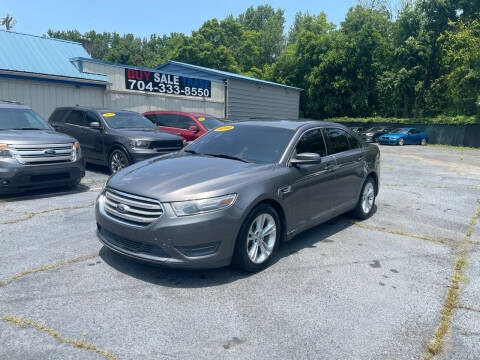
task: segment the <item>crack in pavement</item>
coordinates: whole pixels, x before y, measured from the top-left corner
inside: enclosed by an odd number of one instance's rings
[[[0,282],[0,287],[3,287],[15,281],[20,278],[28,275],[61,267],[65,265],[76,263],[94,258],[99,256],[98,251],[97,253],[84,256],[68,260],[63,261],[59,263],[43,266],[36,268],[24,271],[15,275],[8,280],[4,282]]]
[[[471,251],[473,244],[471,237],[477,221],[480,217],[480,206],[479,206],[476,213],[469,222],[469,226],[466,233],[464,241],[457,246],[459,246],[460,254],[455,263],[445,299],[444,305],[441,312],[441,320],[432,339],[427,345],[427,352],[423,357],[424,360],[428,360],[437,355],[442,351],[446,334],[450,331],[453,314],[453,310],[459,307],[458,300],[461,293],[461,288],[467,280],[466,276],[464,274],[464,268],[467,263],[469,252]],[[480,199],[477,199],[478,204],[480,204]]]
[[[3,321],[13,324],[19,327],[24,328],[28,327],[37,329],[57,339],[60,343],[71,344],[81,349],[86,350],[93,351],[103,356],[107,359],[112,360],[116,360],[116,358],[111,352],[101,349],[94,345],[86,343],[82,341],[77,339],[73,339],[63,338],[59,332],[42,324],[16,317],[12,316],[1,317]]]
[[[24,212],[25,217],[21,218],[14,219],[2,222],[0,222],[0,225],[4,225],[13,224],[29,220],[30,219],[37,215],[42,214],[53,212],[55,211],[70,210],[82,209],[91,207],[95,205],[95,201],[91,201],[88,205],[78,205],[67,207],[62,207],[50,209],[43,210],[38,212]]]
[[[478,309],[476,309],[472,307],[460,305],[456,306],[456,309],[468,310],[470,311],[479,312],[480,314],[480,308]]]
[[[405,236],[409,237],[423,240],[446,245],[451,246],[457,246],[458,244],[452,241],[434,239],[427,236],[408,233],[400,231],[388,229],[376,226],[364,224],[356,221],[351,221],[354,225],[364,229],[372,230],[397,235]],[[473,243],[472,241],[469,242]]]

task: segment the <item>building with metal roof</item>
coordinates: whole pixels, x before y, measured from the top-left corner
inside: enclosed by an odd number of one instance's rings
[[[236,120],[254,118],[297,119],[299,111],[299,96],[301,89],[232,73],[174,61],[169,61],[155,69],[108,62],[91,58],[80,43],[8,31],[0,30],[0,100],[19,101],[31,107],[43,117],[47,119],[56,107],[77,105],[103,108],[126,109],[141,112],[157,110],[168,110],[208,114],[218,117]]]
[[[225,117],[236,120],[255,118],[298,119],[299,111],[299,102],[300,92],[302,89],[272,82],[253,78],[248,76],[233,73],[170,60],[156,68],[159,70],[178,74],[189,77],[199,77],[217,81],[222,81],[225,85]]]

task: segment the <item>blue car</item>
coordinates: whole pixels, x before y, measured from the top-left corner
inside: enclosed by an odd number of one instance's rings
[[[426,145],[428,141],[428,136],[426,133],[415,128],[397,128],[391,132],[380,136],[378,139],[378,144],[385,144],[398,145],[402,146],[408,144],[417,144]]]

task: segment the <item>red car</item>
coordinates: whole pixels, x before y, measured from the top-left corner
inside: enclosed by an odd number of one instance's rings
[[[210,115],[198,113],[192,113],[169,111],[152,111],[141,114],[156,124],[159,129],[179,135],[183,137],[188,141],[193,141],[207,132],[223,124],[222,121]]]

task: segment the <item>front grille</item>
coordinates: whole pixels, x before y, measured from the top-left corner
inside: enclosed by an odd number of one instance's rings
[[[14,145],[9,145],[9,148],[12,154],[20,163],[30,165],[37,165],[70,162],[74,160],[73,143],[61,143],[62,144]]]
[[[162,205],[156,200],[122,192],[108,188],[105,193],[105,211],[112,217],[126,223],[138,226],[147,226],[159,218],[164,212]]]
[[[152,141],[150,144],[150,149],[154,149],[160,152],[167,152],[171,151],[172,152],[180,150],[183,146],[183,141],[181,140],[164,140],[162,141]]]
[[[161,248],[155,245],[151,244],[143,243],[131,240],[125,238],[115,234],[107,230],[102,227],[99,227],[99,231],[106,241],[111,244],[119,248],[135,253],[140,254],[144,254],[158,257],[167,258],[169,257]]]

